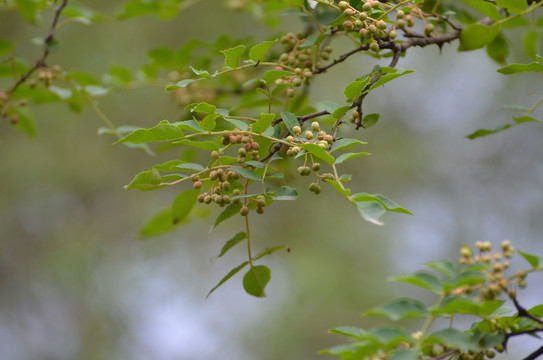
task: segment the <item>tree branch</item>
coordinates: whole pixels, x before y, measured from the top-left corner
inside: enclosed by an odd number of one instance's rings
[[[523,359],[524,360],[534,360],[540,356],[541,355],[543,355],[543,346],[538,349]]]
[[[38,69],[45,66],[45,61],[48,56],[50,52],[50,47],[54,39],[57,24],[61,13],[67,4],[69,0],[62,0],[62,2],[56,10],[54,16],[49,32],[47,36],[44,40],[44,49],[42,55],[30,69],[18,79],[16,83],[7,91],[7,95],[9,96],[15,92],[18,87],[22,84]]]

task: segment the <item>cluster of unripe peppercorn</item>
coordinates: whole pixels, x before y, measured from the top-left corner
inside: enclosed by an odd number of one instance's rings
[[[324,150],[329,150],[334,141],[333,136],[320,129],[320,124],[314,121],[311,125],[311,129],[309,129],[304,132],[302,138],[302,130],[300,126],[295,126],[292,128],[292,132],[296,137],[290,135],[286,137],[286,141],[294,145],[287,150],[286,154],[290,157],[295,157],[304,149],[296,144],[296,139],[301,143],[307,143],[311,142],[315,143]],[[313,162],[311,167],[305,164],[297,168],[297,172],[302,176],[309,176],[312,171],[317,175],[318,179],[332,179],[334,178],[333,174],[327,173],[320,175],[319,172],[321,168],[321,164],[317,162]],[[321,194],[322,189],[318,182],[309,184],[309,190],[316,194]]]
[[[500,251],[493,253],[491,252],[492,248],[490,242],[478,242],[475,244],[480,254],[473,256],[472,250],[465,246],[460,251],[461,256],[459,260],[461,264],[469,265],[479,263],[481,263],[492,266],[487,275],[489,281],[482,285],[474,285],[460,290],[468,294],[478,289],[481,297],[485,300],[493,300],[498,296],[504,292],[514,296],[515,292],[511,286],[515,281],[520,288],[526,287],[526,281],[527,271],[519,271],[512,277],[506,277],[504,271],[509,268],[509,263],[508,259],[512,257],[514,253],[514,248],[508,240],[501,242]]]
[[[222,140],[222,144],[226,146],[231,145],[242,144],[244,145],[238,148],[238,156],[237,160],[240,164],[246,161],[249,156],[251,160],[259,160],[259,151],[260,147],[259,143],[253,140],[251,136],[244,132],[236,128],[229,134],[224,134]],[[211,157],[218,158],[218,153],[216,155],[213,152]]]
[[[353,7],[346,1],[340,1],[338,5],[346,19],[342,24],[343,30],[348,33],[354,32],[358,33],[362,42],[366,40],[370,41],[369,46],[370,50],[377,52],[380,50],[378,39],[388,39],[393,40],[397,38],[397,34],[396,29],[404,29],[407,27],[413,27],[415,23],[412,13],[407,13],[403,10],[397,10],[395,21],[389,29],[386,21],[382,20],[380,16],[376,19],[371,16],[373,10],[377,10],[382,8],[383,4],[376,0],[366,0],[362,7],[362,12]],[[428,23],[424,29],[425,35],[429,36],[435,29],[434,24]]]
[[[208,204],[214,203],[222,207],[223,207],[232,203],[239,203],[241,200],[242,190],[239,188],[231,189],[234,185],[230,184],[230,180],[235,181],[235,187],[240,185],[236,182],[241,176],[237,173],[227,169],[217,168],[210,171],[207,178],[202,178],[199,176],[192,176],[193,188],[198,189],[202,188],[204,181],[210,180],[214,182],[208,191],[197,196],[197,200],[199,203]],[[263,214],[266,203],[266,199],[264,195],[258,195],[247,199],[246,198],[246,203],[241,207],[239,212],[243,216],[247,216],[249,212],[249,204],[254,203],[257,214]],[[218,153],[215,150],[212,155],[218,157]]]

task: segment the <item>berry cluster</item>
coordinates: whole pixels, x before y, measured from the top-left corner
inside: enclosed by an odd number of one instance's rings
[[[238,148],[238,157],[237,159],[238,163],[244,163],[249,156],[253,160],[259,160],[259,152],[260,146],[258,142],[254,141],[250,134],[247,132],[242,131],[237,128],[230,133],[224,135],[222,140],[222,144],[226,146],[232,146],[238,144],[242,144],[242,146]],[[213,152],[211,157],[218,159],[218,152]]]
[[[487,274],[488,280],[484,285],[473,285],[458,289],[460,293],[471,293],[477,289],[479,292],[479,296],[485,300],[493,300],[504,292],[513,296],[515,292],[513,288],[515,281],[519,287],[526,287],[526,279],[527,272],[521,271],[511,277],[506,277],[504,271],[509,268],[509,263],[508,259],[512,257],[514,253],[514,248],[508,240],[504,240],[501,244],[500,252],[491,253],[492,247],[490,242],[478,242],[475,244],[480,254],[474,255],[469,247],[465,246],[461,248],[459,263],[466,265],[470,265],[479,263],[489,266],[489,270]]]

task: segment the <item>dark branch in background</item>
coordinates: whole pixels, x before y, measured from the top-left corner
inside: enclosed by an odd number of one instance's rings
[[[543,346],[542,346],[534,352],[529,355],[522,360],[533,360],[537,359],[540,355],[543,355]]]
[[[535,316],[529,313],[518,301],[515,295],[511,293],[509,293],[509,298],[513,301],[514,305],[517,310],[518,314],[516,315],[519,317],[524,317],[532,320],[536,322],[541,325],[543,325],[543,320],[542,320]]]
[[[45,66],[45,61],[48,56],[50,52],[50,47],[54,39],[57,24],[61,13],[67,4],[69,0],[62,0],[62,2],[55,12],[53,20],[49,32],[47,36],[44,40],[44,49],[42,55],[36,62],[32,67],[32,68],[19,78],[12,88],[8,90],[8,96],[14,93],[18,87],[22,84],[38,69]]]
[[[324,72],[330,68],[344,61],[349,57],[352,55],[361,51],[364,51],[369,49],[369,45],[363,45],[353,50],[342,55],[331,63],[325,66],[321,67],[317,69],[312,72],[314,74],[319,74]]]

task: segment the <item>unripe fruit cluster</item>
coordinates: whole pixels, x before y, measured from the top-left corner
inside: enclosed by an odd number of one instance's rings
[[[240,176],[236,172],[229,170],[225,170],[221,168],[210,170],[208,179],[202,179],[198,176],[193,176],[193,188],[197,189],[201,189],[203,185],[203,181],[208,180],[214,181],[217,184],[211,187],[208,192],[200,194],[197,199],[200,203],[208,204],[215,203],[222,207],[231,203],[231,197],[227,194],[230,190],[232,186],[229,180],[237,180]],[[239,195],[239,189],[237,189],[232,192],[233,197]]]
[[[222,144],[226,146],[227,145],[234,145],[239,144],[243,145],[238,148],[238,157],[237,159],[238,163],[242,163],[246,161],[248,156],[253,160],[259,160],[259,153],[260,145],[255,141],[252,138],[248,133],[241,131],[236,128],[229,134],[223,135]],[[215,152],[212,152],[212,156],[214,159],[217,158]]]
[[[289,83],[291,83],[296,86],[300,86],[302,82],[307,85],[310,83],[312,76],[311,69],[317,67],[317,68],[323,66],[319,59],[328,60],[332,51],[332,47],[326,47],[319,49],[312,46],[308,47],[304,47],[303,42],[305,41],[304,34],[298,34],[297,36],[293,33],[288,33],[281,38],[281,43],[285,46],[286,50],[279,57],[279,62],[281,65],[288,66],[292,68],[296,68],[296,76],[290,79]],[[317,63],[313,62],[317,59]]]

